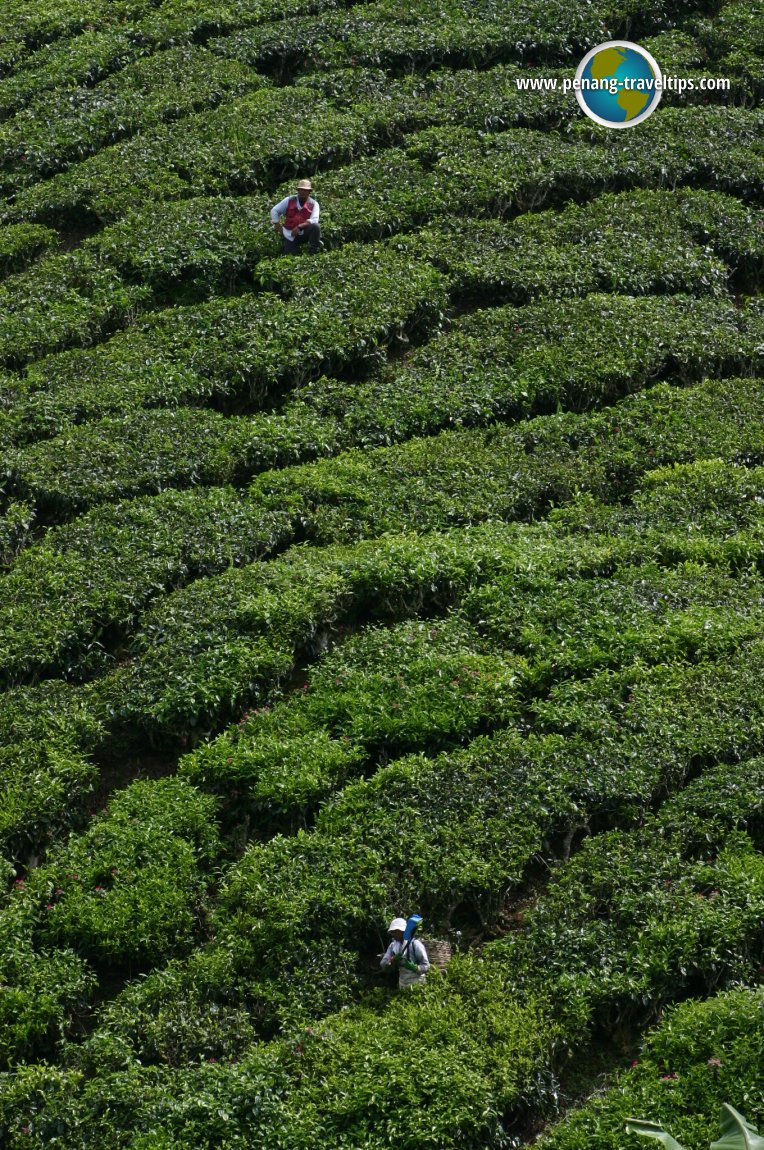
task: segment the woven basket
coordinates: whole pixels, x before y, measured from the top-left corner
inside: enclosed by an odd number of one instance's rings
[[[448,964],[452,955],[452,950],[451,943],[447,940],[441,940],[423,939],[422,941],[427,953],[430,963],[437,968],[444,969]]]

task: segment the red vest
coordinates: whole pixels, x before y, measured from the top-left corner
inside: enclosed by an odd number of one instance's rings
[[[303,206],[300,206],[298,196],[292,196],[289,200],[285,214],[284,225],[288,230],[292,231],[306,223],[309,219],[312,213],[314,205],[314,201],[309,197]]]

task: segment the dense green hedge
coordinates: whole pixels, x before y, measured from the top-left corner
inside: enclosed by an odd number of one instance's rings
[[[514,651],[529,660],[534,682],[543,684],[575,675],[587,675],[602,667],[618,668],[638,659],[647,664],[723,657],[740,643],[755,638],[760,624],[759,597],[762,585],[760,575],[730,575],[721,552],[717,557],[718,568],[702,562],[686,561],[666,570],[664,553],[656,563],[645,555],[640,563],[625,562],[603,576],[583,577],[577,570],[567,578],[544,571],[512,571],[466,595],[461,608],[466,616],[497,649]]]
[[[626,1119],[648,1117],[670,1131],[688,1150],[707,1150],[710,1141],[718,1137],[720,1106],[726,1102],[736,1107],[751,1124],[761,1128],[764,1117],[761,1049],[764,1038],[764,992],[760,989],[730,990],[706,1001],[688,1001],[667,1012],[659,1027],[648,1035],[632,1068],[619,1074],[608,1087],[576,1110],[538,1143],[543,1150],[610,1150],[615,1145],[632,1150],[644,1145],[643,1139],[625,1132]]]
[[[466,595],[462,610],[488,642],[452,616],[446,624],[411,623],[350,638],[312,668],[302,692],[256,712],[211,744],[204,745],[180,763],[181,775],[228,798],[231,816],[239,820],[246,814],[258,827],[294,823],[375,757],[383,764],[390,755],[419,747],[430,752],[491,726],[510,726],[523,716],[522,696],[569,674],[587,675],[604,665],[619,667],[638,659],[648,663],[706,658],[721,659],[761,633],[761,578],[731,578],[728,572],[688,563],[668,572],[654,564],[625,565],[604,576],[585,578],[575,569],[567,578],[559,571],[523,572],[520,549],[513,571]],[[518,652],[528,661],[514,661]]]
[[[96,0],[85,12],[75,0],[45,0],[40,4],[32,5],[26,0],[8,0],[4,13],[3,41],[22,42],[27,49],[46,42],[75,36],[92,21],[117,24],[124,19],[143,15],[156,5],[154,0]]]
[[[633,134],[603,130],[586,120],[573,121],[569,127],[569,138],[579,141],[586,140],[596,148],[596,165],[618,171],[631,170],[641,182],[653,187],[673,187],[678,183],[687,183],[735,193],[753,200],[760,195],[764,178],[764,153],[761,144],[762,110],[730,107],[692,106],[665,109],[645,123],[644,133]]]
[[[640,295],[683,292],[719,293],[730,274],[751,288],[760,282],[764,260],[764,214],[725,194],[687,189],[673,191],[643,190],[603,195],[584,205],[570,204],[560,210],[525,214],[506,224],[475,220],[457,225],[448,218],[420,233],[431,260],[449,274],[456,291],[492,295],[522,303],[537,295],[582,295],[595,290]]]
[[[9,897],[0,905],[0,969],[4,979],[0,992],[0,1062],[14,1059],[51,1038],[52,1027],[64,1028],[71,1008],[80,1002],[94,980],[84,963],[73,954],[106,963],[159,962],[171,953],[182,953],[199,934],[209,870],[219,852],[213,800],[196,792],[180,779],[137,782],[112,796],[110,804],[83,835],[74,835],[51,852],[45,863],[14,883]]]
[[[107,221],[149,200],[179,199],[199,194],[249,192],[319,166],[335,167],[365,154],[372,147],[400,141],[405,131],[422,122],[417,100],[404,89],[381,102],[357,103],[350,112],[336,109],[330,101],[312,98],[309,122],[302,115],[304,94],[288,88],[241,97],[212,112],[189,116],[171,134],[169,127],[110,148],[41,184],[23,191],[4,218],[13,221],[56,218],[62,213],[90,211]],[[488,134],[466,128],[436,127],[409,137],[405,146],[412,156],[434,165],[435,185],[452,189],[459,182],[463,193],[450,192],[454,211],[465,201],[470,211],[496,212],[522,211],[625,186],[671,186],[681,183],[699,184],[752,197],[761,187],[761,162],[756,143],[761,134],[761,114],[756,110],[696,106],[666,110],[651,118],[639,140],[613,141],[613,134],[599,135],[573,120],[566,136],[520,128]],[[441,105],[432,110],[437,125],[449,120]],[[697,154],[685,147],[688,134],[697,141]],[[597,161],[592,163],[591,143],[596,143]],[[229,143],[222,155],[223,139]]]
[[[197,576],[254,560],[302,536],[320,545],[403,531],[443,531],[457,524],[493,519],[532,519],[586,491],[608,501],[620,500],[651,470],[670,463],[714,456],[751,463],[764,459],[762,437],[762,390],[757,380],[727,380],[685,389],[661,384],[602,413],[541,417],[517,427],[455,432],[371,452],[350,452],[331,461],[261,476],[244,495],[229,490],[174,493],[94,511],[47,534],[45,541],[22,554],[0,585],[6,606],[0,609],[0,634],[3,640],[2,673],[12,681],[42,669],[75,671],[95,639],[114,643],[114,630],[134,627],[147,603],[164,589],[178,586]],[[758,490],[760,472],[751,474],[752,490]],[[185,420],[172,423],[175,429],[188,426]],[[704,528],[714,535],[711,521]]]
[[[762,93],[762,64],[764,60],[764,42],[761,29],[761,13],[756,0],[733,0],[723,6],[714,19],[698,19],[692,22],[698,39],[713,60],[716,74],[730,77],[737,89],[742,91],[751,102],[760,100]]]
[[[211,1150],[218,1146],[311,1150],[318,1137],[335,1147],[381,1149],[394,1143],[410,1148],[478,1147],[501,1133],[503,1120],[535,1104],[547,1105],[550,1098],[550,1054],[559,1036],[545,1003],[517,1005],[501,970],[468,960],[455,960],[446,978],[434,978],[420,993],[390,1001],[385,995],[269,1046],[251,1045],[239,1060],[222,1063],[215,1059],[178,1070],[143,1065],[129,1057],[125,1042],[102,1036],[99,1057],[113,1067],[109,1076],[90,1079],[78,1069],[58,1070],[44,1064],[4,1076],[0,1126],[10,1150],[55,1145],[60,1136],[72,1150],[95,1146],[95,1128],[115,1145],[144,1150]]]
[[[365,154],[374,141],[384,142],[406,119],[406,112],[358,103],[352,111],[337,111],[328,100],[311,100],[309,118],[305,114],[305,93],[288,88],[267,88],[232,99],[219,108],[189,115],[177,124],[160,126],[133,139],[116,144],[41,183],[22,190],[6,215],[11,220],[72,218],[83,212],[94,214],[103,221],[113,219],[147,200],[183,198],[194,195],[251,191],[322,166],[335,166]]]
[[[154,500],[135,501],[84,517],[67,528],[55,530],[18,560],[16,571],[8,576],[8,628],[2,644],[9,643],[5,659],[20,658],[27,671],[45,667],[71,673],[82,661],[85,647],[97,667],[99,643],[116,641],[121,631],[135,626],[149,599],[204,574],[251,562],[292,539],[292,519],[287,509],[280,515],[241,498],[228,488],[194,492],[193,500],[171,491]],[[33,600],[39,608],[32,637],[28,624]],[[11,629],[24,636],[21,645],[12,641]]]
[[[117,271],[98,260],[86,248],[67,254],[48,252],[24,271],[8,277],[0,285],[0,362],[21,368],[29,361],[74,344],[87,345],[104,337],[116,327],[121,327],[151,300],[151,291],[144,285],[127,283]],[[3,404],[15,407],[25,396],[25,381],[22,376],[8,388],[4,388]]]
[[[144,406],[170,406],[228,397],[231,404],[256,404],[281,387],[299,385],[325,370],[353,368],[360,374],[379,361],[385,344],[439,327],[447,302],[445,277],[425,262],[417,262],[409,247],[350,245],[311,261],[300,261],[290,279],[278,260],[270,262],[270,286],[277,286],[279,276],[285,300],[268,290],[154,313],[96,348],[61,353],[30,365],[25,376],[6,385],[10,416],[30,434],[46,434],[70,423],[114,411],[132,411]]]
[[[584,731],[581,721],[568,735],[504,732],[430,761],[415,755],[377,771],[370,780],[349,785],[319,813],[314,831],[253,846],[228,874],[215,917],[217,945],[232,961],[224,978],[214,950],[208,955],[208,974],[224,996],[232,994],[237,974],[261,1012],[289,1017],[341,1005],[352,988],[353,968],[345,949],[362,941],[398,905],[415,904],[439,924],[472,912],[491,919],[503,905],[508,887],[519,885],[531,858],[539,851],[566,853],[571,834],[590,824],[606,825],[643,818],[654,799],[676,788],[700,763],[741,759],[762,748],[760,651],[753,644],[717,664],[632,671],[601,679],[600,691],[613,711],[609,728],[602,725],[600,709]],[[714,872],[714,881],[726,886],[725,913],[715,912],[709,928],[723,935],[726,913],[740,913],[738,969],[749,970],[759,933],[760,860],[733,844]],[[578,1027],[581,1006],[612,1002],[620,987],[588,947],[581,945],[581,974],[569,987],[564,978],[571,968],[566,949],[557,946],[553,967],[559,966],[558,1008],[569,1002]],[[549,930],[567,930],[563,911],[541,905],[538,927],[517,939],[508,967],[519,981],[545,979],[550,960]],[[720,769],[716,796],[701,783],[699,817],[689,821],[693,792],[665,826],[689,825],[694,843],[705,811],[716,803],[716,835],[750,815],[750,805]],[[664,996],[667,978],[675,996],[685,978],[652,947],[638,994],[654,1001]],[[561,874],[586,874],[584,860],[606,850],[613,837],[596,837]],[[691,930],[686,937],[688,962],[702,962],[706,935]],[[627,867],[613,868],[610,860],[605,874],[627,886]],[[580,905],[573,900],[566,911],[574,934]],[[623,718],[623,683],[630,683],[633,698]],[[639,870],[652,893],[653,862]],[[591,926],[608,948],[607,925]],[[726,788],[732,798],[725,810],[717,801]],[[679,927],[688,908],[683,901],[676,912]],[[625,908],[624,930],[637,929]],[[648,851],[655,848],[655,835],[644,834]],[[716,968],[713,985],[730,971]],[[590,923],[590,901],[579,910]],[[624,850],[641,839],[627,835]],[[748,794],[756,791],[749,768]],[[204,979],[204,965],[193,976]]]
[[[331,917],[332,907],[340,906],[340,913],[363,928],[362,923],[384,914],[387,908],[383,903],[363,912],[364,902],[356,903],[356,897],[398,899],[407,894],[412,898],[421,898],[423,890],[428,890],[436,908],[440,899],[441,910],[447,912],[451,900],[465,891],[453,887],[455,856],[442,856],[444,828],[442,824],[444,796],[450,793],[444,783],[456,771],[455,791],[461,798],[449,816],[460,829],[453,839],[455,848],[460,851],[464,825],[471,827],[477,836],[474,855],[461,858],[455,875],[466,884],[467,898],[474,899],[483,914],[488,912],[501,892],[494,889],[492,876],[496,871],[485,853],[490,846],[479,837],[486,834],[491,843],[504,843],[504,851],[511,850],[511,858],[504,857],[503,865],[520,866],[529,849],[527,837],[533,830],[541,844],[548,835],[565,837],[579,825],[588,808],[614,818],[614,811],[632,812],[634,803],[644,803],[646,791],[655,786],[655,772],[663,773],[663,785],[671,771],[683,769],[683,755],[700,753],[716,755],[730,738],[740,739],[739,748],[744,752],[756,738],[759,725],[751,719],[760,690],[755,671],[758,661],[754,653],[745,652],[730,668],[714,669],[715,680],[704,680],[703,676],[712,673],[707,669],[686,672],[690,678],[684,682],[678,672],[652,686],[635,706],[628,737],[633,740],[635,730],[648,750],[639,755],[632,770],[626,774],[622,768],[624,756],[621,747],[609,745],[610,734],[606,732],[607,757],[603,760],[600,787],[582,797],[580,790],[582,773],[576,769],[568,740],[556,741],[554,737],[547,740],[547,757],[536,764],[542,771],[540,779],[521,766],[519,775],[512,775],[511,788],[514,797],[518,787],[518,777],[525,779],[528,787],[528,807],[519,806],[511,813],[502,808],[501,819],[513,817],[518,821],[513,832],[496,834],[495,812],[487,821],[481,802],[491,803],[497,777],[496,753],[507,771],[518,764],[511,756],[524,743],[515,736],[503,736],[514,740],[511,747],[494,742],[496,750],[487,752],[482,769],[491,786],[481,793],[479,763],[470,759],[470,754],[481,754],[478,745],[463,753],[467,758],[443,758],[431,766],[420,760],[399,764],[378,775],[371,783],[348,789],[339,801],[319,821],[319,833],[307,839],[302,835],[292,842],[284,840],[285,857],[279,862],[283,849],[269,848],[271,861],[280,869],[283,864],[290,876],[290,882],[316,882],[319,876],[330,884],[339,903],[330,904],[326,913]],[[388,786],[401,791],[401,807],[392,806],[388,813],[392,825],[396,825],[404,809],[409,819],[418,808],[423,818],[427,805],[428,782],[432,788],[433,810],[415,832],[426,836],[414,852],[414,857],[421,859],[425,870],[404,875],[391,873],[389,886],[380,887],[374,871],[376,852],[365,849],[359,861],[351,837],[349,845],[344,842],[342,829],[345,825],[352,835],[361,834],[364,843],[369,844],[372,831],[366,827],[367,798],[369,816],[380,807],[375,796],[380,788],[389,797]],[[311,983],[327,959],[320,945],[310,947],[318,965],[310,968],[306,983],[295,977],[304,959],[302,951],[294,956],[297,965],[291,987],[287,992],[281,983],[282,971],[268,979],[266,965],[258,967],[265,978],[258,990],[278,1012],[305,1008],[302,997],[315,1003],[316,987]],[[574,712],[576,723],[588,722],[595,733],[603,731],[603,710],[590,707],[591,717]],[[546,712],[545,722],[570,723],[570,703],[554,703],[555,710]],[[693,722],[701,685],[706,693],[699,709],[704,718],[704,727],[699,733],[686,726],[689,717]],[[249,963],[251,956],[247,944],[234,940],[239,927],[233,927],[231,937],[239,962]],[[295,870],[291,850],[307,851],[307,872]],[[616,705],[624,695],[618,683],[612,689],[607,680],[603,680],[603,689]],[[666,739],[666,713],[671,713],[678,735],[673,743]],[[561,569],[570,563],[570,558],[559,552],[559,542],[550,549]],[[332,843],[329,859],[320,855],[320,863],[313,858],[313,848],[325,849],[321,842]],[[440,846],[436,852],[426,845],[428,834],[437,834]],[[701,614],[696,617],[694,624],[697,633],[704,634],[706,621]],[[352,880],[361,887],[345,885],[357,864],[361,870]],[[467,821],[462,803],[467,803],[476,824]],[[346,982],[341,978],[332,990],[341,996]],[[690,700],[694,703],[683,711],[677,706],[677,700]],[[662,702],[668,691],[672,695],[668,712]],[[481,559],[473,545],[470,549],[472,562]],[[589,754],[593,740],[586,740],[581,749]],[[739,508],[739,514],[750,515],[753,507]],[[275,891],[285,879],[279,878],[269,889]],[[566,793],[567,779],[578,789]],[[306,891],[309,906],[315,906],[315,899]],[[671,754],[678,754],[677,767],[671,764]],[[389,855],[383,851],[380,856],[389,866]],[[592,562],[591,553],[582,556],[584,562]],[[685,586],[685,595],[691,595],[691,582]],[[378,830],[386,842],[385,824]],[[715,709],[708,704],[707,698],[715,699]],[[535,811],[535,829],[529,815]],[[435,868],[432,860],[436,855],[440,862]],[[248,927],[242,937],[251,938]],[[410,892],[406,886],[407,881],[414,884]],[[567,765],[563,773],[560,767],[561,761]],[[224,920],[222,924],[225,933],[229,930]],[[611,759],[614,770],[606,766]],[[539,807],[539,792],[544,796]],[[550,791],[551,779],[557,780]],[[361,922],[355,918],[361,910]],[[734,703],[730,688],[736,693]],[[412,795],[418,796],[414,807]],[[624,725],[619,717],[619,730]],[[693,741],[687,743],[688,733]]]
[[[211,1150],[225,1140],[230,1146],[309,1148],[315,1130],[334,1145],[358,1145],[359,1136],[373,1150],[397,1141],[410,1150],[436,1146],[479,1146],[501,1138],[502,1120],[550,1102],[549,1050],[560,1037],[543,1004],[522,1008],[511,998],[511,983],[494,963],[454,960],[446,978],[433,979],[424,993],[342,1012],[284,1042],[251,1047],[237,1060],[194,1062],[180,1069],[139,1065],[121,1040],[103,1035],[94,1050],[110,1070],[92,1079],[78,1068],[60,1069],[47,1065],[24,1067],[4,1078],[0,1126],[11,1150],[40,1150],[62,1136],[73,1150],[90,1150],[107,1129],[114,1144],[149,1150]],[[650,1113],[693,1150],[705,1150],[718,1129],[718,1106],[731,1098],[752,1123],[760,1125],[762,993],[744,988],[673,1009],[646,1041],[639,1063],[543,1141],[544,1150],[610,1150],[615,1144],[635,1150],[643,1143],[623,1132],[626,1118]],[[400,1033],[406,1033],[409,1058],[391,1055],[400,1045]],[[374,1122],[362,1125],[362,1113],[374,1116]],[[344,1120],[355,1142],[345,1141]]]
[[[392,0],[377,0],[340,13],[302,20],[296,29],[268,25],[211,42],[214,49],[260,67],[288,72],[359,63],[394,70],[425,70],[446,62],[454,66],[480,68],[499,60],[566,62],[579,57],[590,47],[633,29],[633,18],[645,32],[675,23],[676,13],[669,17],[663,4],[631,4],[628,9],[605,2],[588,5],[585,12],[572,11],[563,3],[514,5],[511,10],[497,0],[474,0],[467,8],[461,3],[444,3],[436,11],[426,7],[403,12]]]
[[[524,738],[510,730],[428,762],[414,756],[382,769],[367,781],[349,785],[318,814],[315,833],[253,847],[231,874],[222,907],[253,915],[252,930],[239,945],[232,924],[229,943],[247,957],[268,932],[265,917],[306,913],[312,918],[311,938],[322,921],[361,925],[360,908],[386,898],[425,906],[431,915],[448,917],[465,898],[485,915],[522,872],[530,856],[548,837],[595,820],[623,820],[637,816],[654,797],[676,788],[694,768],[723,759],[739,760],[762,749],[759,648],[749,643],[728,654],[719,663],[626,670],[577,683],[557,689],[550,704],[537,703],[538,733]],[[388,855],[385,846],[397,824],[395,839],[408,844],[401,857]],[[468,829],[451,838],[444,827],[459,818]],[[309,843],[314,866],[296,862]],[[326,891],[328,905],[307,890],[317,885]],[[331,878],[315,862],[325,850]],[[438,838],[440,849],[425,846],[432,835]],[[256,927],[260,904],[270,908]],[[567,961],[563,947],[558,951],[563,972]],[[624,683],[633,698],[624,707]],[[498,834],[498,824],[506,821],[506,832]],[[577,856],[563,874],[573,873]],[[500,796],[513,795],[507,808]],[[285,875],[277,882],[272,867]],[[453,856],[444,846],[452,842]]]
[[[683,792],[673,796],[659,816],[648,818],[640,831],[614,831],[589,837],[536,905],[525,912],[523,933],[493,945],[491,952],[505,956],[518,985],[539,986],[552,995],[562,1013],[569,1002],[578,1014],[585,1003],[593,1022],[617,1037],[656,1019],[665,1003],[688,996],[702,997],[724,985],[754,983],[760,979],[761,916],[764,899],[764,869],[760,848],[762,839],[761,760],[713,768]],[[745,833],[733,831],[736,825],[755,828],[757,844]],[[693,808],[696,790],[701,794],[700,811]]]
[[[486,309],[469,316],[446,333],[415,352],[400,371],[381,372],[349,389],[340,382],[320,379],[295,396],[318,415],[335,420],[341,411],[343,434],[363,446],[431,433],[446,426],[478,424],[498,417],[518,419],[564,407],[578,412],[636,390],[661,376],[687,382],[712,374],[722,362],[728,371],[757,372],[762,325],[759,310],[739,311],[720,301],[674,297],[626,297],[592,294],[580,301],[541,301],[524,309]]]
[[[189,5],[182,0],[98,0],[85,10],[72,0],[49,0],[32,6],[25,0],[8,0],[4,14],[2,70],[11,72],[17,63],[23,64],[10,79],[18,82],[7,86],[11,93],[30,96],[23,82],[29,73],[41,88],[71,87],[98,79],[157,47],[199,41],[212,33],[281,18],[284,10],[280,0],[225,0],[221,3],[205,0]],[[305,0],[302,11],[308,15],[336,7],[343,0]]]
[[[196,791],[178,778],[138,781],[111,796],[108,805],[85,833],[63,842],[25,882],[24,897],[34,903],[37,912],[36,937],[44,945],[67,945],[97,961],[116,962],[132,960],[158,962],[168,955],[183,951],[196,936],[210,868],[220,851],[214,815],[215,800]]]
[[[0,781],[2,785],[3,803],[0,815],[0,854],[11,859],[17,855],[24,858],[52,838],[58,837],[68,825],[74,811],[78,809],[82,798],[90,791],[98,773],[94,764],[75,747],[51,743],[39,744],[17,738],[12,745],[0,747]]]
[[[24,51],[23,42],[12,39],[4,24],[4,39],[0,44],[0,118],[5,118],[31,102],[43,92],[91,87],[161,49],[187,46],[229,29],[282,17],[284,8],[279,0],[249,0],[221,3],[198,2],[193,5],[165,0],[164,3],[130,4],[126,12],[124,6],[111,4],[101,11],[98,19],[73,29],[74,35],[60,35],[49,42],[41,42],[34,52]],[[337,0],[305,0],[300,11],[306,14],[336,7]],[[33,31],[32,15],[27,11],[20,29],[24,35]],[[129,11],[130,22],[126,28],[123,20]],[[12,64],[17,61],[24,65],[13,70]],[[41,5],[36,5],[34,16],[39,16]],[[111,14],[117,17],[110,25]]]
[[[604,223],[610,231],[609,204],[565,212],[559,221],[551,214],[538,222],[501,230],[501,259],[490,262],[494,231],[477,224],[470,229],[470,258],[459,248],[464,236],[452,229],[429,238],[432,258],[443,258],[460,286],[485,290],[508,287],[519,303],[543,288],[579,292],[602,287],[619,290],[711,290],[724,274],[721,267],[689,241],[712,242],[720,255],[749,278],[761,275],[761,222],[733,203],[702,196],[680,196],[682,217],[672,217],[668,195],[645,194],[631,201],[623,197],[611,206],[614,213],[645,239],[622,251],[599,234]],[[146,277],[155,288],[164,289],[173,278],[193,272],[192,282],[205,288],[224,283],[274,249],[274,241],[267,222],[268,197],[155,206],[134,213],[75,253],[54,257],[13,284],[13,309],[18,309],[19,292],[26,316],[38,298],[39,318],[33,327],[12,314],[0,346],[4,358],[19,361],[71,342],[85,342],[118,318],[122,323],[142,296],[116,281],[113,262],[128,276]],[[449,146],[457,148],[452,159],[445,158],[429,173],[415,160],[387,150],[374,159],[324,176],[327,239],[373,238],[392,229],[409,228],[440,213],[506,210],[518,190],[507,195],[497,187],[495,167],[478,138],[468,133]],[[528,175],[528,148],[540,163],[540,149],[560,148],[560,173],[580,146],[561,145],[546,133],[524,133],[512,146],[521,148],[523,179]],[[126,298],[94,313],[89,297],[100,278],[113,294],[116,286]],[[44,306],[52,293],[68,303],[49,331]],[[416,112],[426,120],[442,120],[444,113],[434,107]],[[151,238],[147,248],[135,241],[147,228]],[[551,255],[552,244],[563,244],[571,259],[565,261],[562,250]],[[473,165],[473,179],[465,181],[464,164]],[[660,272],[651,252],[660,250]],[[483,166],[490,185],[484,196]],[[400,164],[408,174],[401,186]],[[581,152],[589,165],[588,147]]]
[[[431,166],[437,179],[452,185],[461,177],[464,201],[486,213],[503,214],[512,211],[525,211],[624,187],[674,188],[679,183],[730,192],[754,201],[760,193],[764,176],[760,145],[762,115],[758,109],[692,106],[664,109],[645,123],[639,134],[605,132],[584,118],[571,121],[559,134],[518,129],[497,133],[476,133],[461,127],[427,129],[409,138],[405,150]]]
[[[85,961],[68,948],[42,948],[34,944],[33,933],[35,916],[24,891],[24,879],[16,879],[9,895],[3,896],[0,913],[3,928],[0,937],[0,1069],[28,1058],[51,1054],[71,1023],[72,1014],[83,1009],[96,984],[96,978]]]
[[[124,67],[147,51],[147,46],[121,28],[103,26],[81,29],[74,37],[64,37],[40,45],[35,51],[24,53],[24,66],[0,75],[0,116],[4,121],[43,94],[50,100],[53,93],[65,89],[92,86]]]
[[[4,276],[20,270],[46,249],[57,243],[58,239],[57,233],[40,225],[30,224],[5,225],[0,230],[0,275]]]
[[[185,738],[261,697],[292,669],[296,651],[309,651],[329,626],[353,613],[388,619],[412,615],[424,606],[452,603],[456,594],[498,561],[507,544],[504,528],[487,529],[431,538],[424,552],[416,536],[394,536],[348,548],[295,548],[274,563],[253,566],[199,581],[167,598],[147,614],[133,644],[133,661],[106,679],[101,688],[118,721],[158,731],[173,730]]]
[[[311,670],[302,692],[246,718],[233,730],[187,757],[179,766],[181,777],[230,797],[229,808],[232,817],[252,816],[258,825],[289,826],[308,816],[319,801],[365,768],[411,749],[425,748],[430,752],[466,741],[493,725],[507,725],[519,716],[525,663],[486,645],[470,627],[453,618],[446,621],[406,622],[392,628],[374,628],[350,637]]]
[[[124,138],[149,130],[167,120],[175,121],[196,110],[213,108],[227,99],[264,87],[264,81],[253,70],[216,57],[203,48],[194,46],[169,49],[137,61],[92,87],[68,90],[66,103],[51,107],[51,98],[47,92],[0,126],[0,168],[4,171],[0,188],[7,193],[46,178],[106,146]]]
[[[644,190],[603,196],[585,205],[523,217],[508,224],[456,223],[425,234],[431,259],[442,260],[450,275],[460,272],[457,289],[509,287],[520,303],[540,291],[551,294],[582,294],[595,289],[649,294],[660,290],[705,292],[721,286],[724,271],[707,250],[709,243],[735,271],[754,277],[761,273],[764,224],[760,213],[725,195],[685,189],[674,193]],[[182,281],[206,290],[228,282],[274,250],[267,218],[268,197],[201,197],[184,203],[155,205],[111,225],[86,245],[126,275],[140,278],[163,290]],[[450,201],[438,194],[433,174],[399,149],[387,149],[364,161],[321,176],[322,230],[326,243],[374,238],[386,232],[407,230],[441,215],[449,221]],[[615,243],[614,218],[629,228],[629,246]],[[137,226],[139,220],[148,233],[139,240]],[[472,271],[472,281],[464,275],[463,264]],[[490,263],[489,246],[497,268]],[[549,245],[563,249],[558,255]]]
[[[501,417],[517,419],[563,406],[575,410],[609,402],[666,374],[687,381],[715,372],[758,371],[761,319],[720,301],[593,294],[581,300],[479,311],[414,353],[400,370],[382,370],[349,383],[316,376],[324,363],[362,367],[380,353],[377,344],[439,323],[441,275],[424,264],[408,278],[405,291],[397,290],[392,275],[412,265],[390,245],[380,251],[375,305],[360,311],[361,286],[328,283],[312,304],[278,300],[269,295],[164,315],[92,352],[66,353],[30,368],[30,381],[38,371],[45,385],[18,403],[15,418],[29,429],[114,407],[178,403],[211,394],[267,396],[283,384],[298,384],[298,389],[277,415],[227,421],[214,414],[142,414],[135,419],[109,418],[7,453],[8,491],[16,497],[68,512],[101,501],[194,482],[227,484],[257,471],[335,452],[343,446],[390,442],[460,424],[480,424]],[[332,270],[352,272],[358,251],[345,247],[295,283],[300,288],[330,280]],[[299,314],[303,332],[314,334],[309,351],[290,323]],[[63,373],[77,364],[90,372],[66,381]],[[267,346],[248,342],[277,327]],[[205,334],[209,351],[202,361],[199,349]],[[341,307],[345,325],[335,323]]]
[[[588,205],[523,217],[510,223],[454,220],[452,198],[456,189],[464,214],[476,215],[477,206],[464,202],[461,177],[440,179],[399,149],[386,149],[370,159],[324,174],[321,183],[325,245],[376,238],[428,224],[417,250],[448,272],[455,294],[501,294],[501,300],[523,303],[540,294],[567,295],[603,290],[648,294],[654,292],[718,293],[731,273],[738,285],[755,286],[762,272],[762,214],[718,193],[640,191],[602,197]],[[72,343],[86,343],[115,324],[127,322],[143,293],[134,300],[116,276],[149,285],[157,300],[182,298],[178,291],[204,296],[257,278],[257,262],[274,254],[276,243],[268,218],[269,205],[291,186],[286,185],[270,196],[200,197],[178,203],[159,203],[134,211],[84,243],[81,249],[44,261],[12,282],[13,300],[23,299],[23,313],[0,329],[0,355],[16,363]],[[100,279],[121,288],[125,298],[95,316],[87,285]],[[44,326],[50,294],[71,302],[49,330]],[[630,235],[626,247],[615,240],[614,217]],[[86,297],[77,310],[77,292]]]
[[[0,519],[0,572],[4,570],[11,565],[18,554],[30,541],[32,528],[35,520],[35,513],[29,504],[12,500],[5,503],[5,507]]]
[[[0,698],[0,756],[4,801],[0,824],[0,856],[27,860],[38,855],[50,840],[58,837],[80,813],[83,799],[91,790],[98,773],[89,755],[105,736],[104,714],[82,693],[61,682],[48,682],[38,687],[4,691]],[[30,786],[30,776],[34,778],[34,786]]]

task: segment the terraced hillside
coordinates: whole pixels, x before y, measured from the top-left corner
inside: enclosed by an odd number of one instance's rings
[[[764,141],[762,0],[441,3],[408,10],[391,1],[309,0],[290,12],[268,0],[4,0],[0,42],[0,1042],[0,1145],[9,1150],[384,1150],[538,1146],[544,1150],[636,1150],[645,1143],[624,1128],[631,1114],[661,1122],[690,1150],[707,1150],[724,1101],[764,1128]],[[570,77],[588,48],[624,36],[647,47],[665,71],[699,81],[627,132],[596,127],[561,90],[519,91],[517,78]],[[421,912],[425,938],[450,940],[454,958],[403,994],[377,968],[391,916]],[[322,207],[323,248],[316,256],[282,257],[268,211],[306,175]],[[729,92],[701,91],[707,76],[729,77]]]

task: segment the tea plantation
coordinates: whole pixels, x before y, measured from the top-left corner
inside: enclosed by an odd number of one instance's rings
[[[689,1150],[708,1150],[724,1102],[764,1130],[764,8],[763,0],[478,1],[406,7],[388,0],[133,0],[3,0],[0,55],[0,1139],[3,1150],[512,1150],[639,1150],[627,1118],[655,1121]],[[654,115],[623,132],[596,125],[561,88],[590,47],[618,38],[637,42],[695,90],[665,93]],[[391,917],[420,912],[424,939],[450,941],[452,960],[408,992],[378,969]],[[322,248],[284,256],[269,210],[306,177],[321,206]],[[703,89],[707,77],[728,77],[729,91]],[[521,91],[522,78],[561,82]]]

